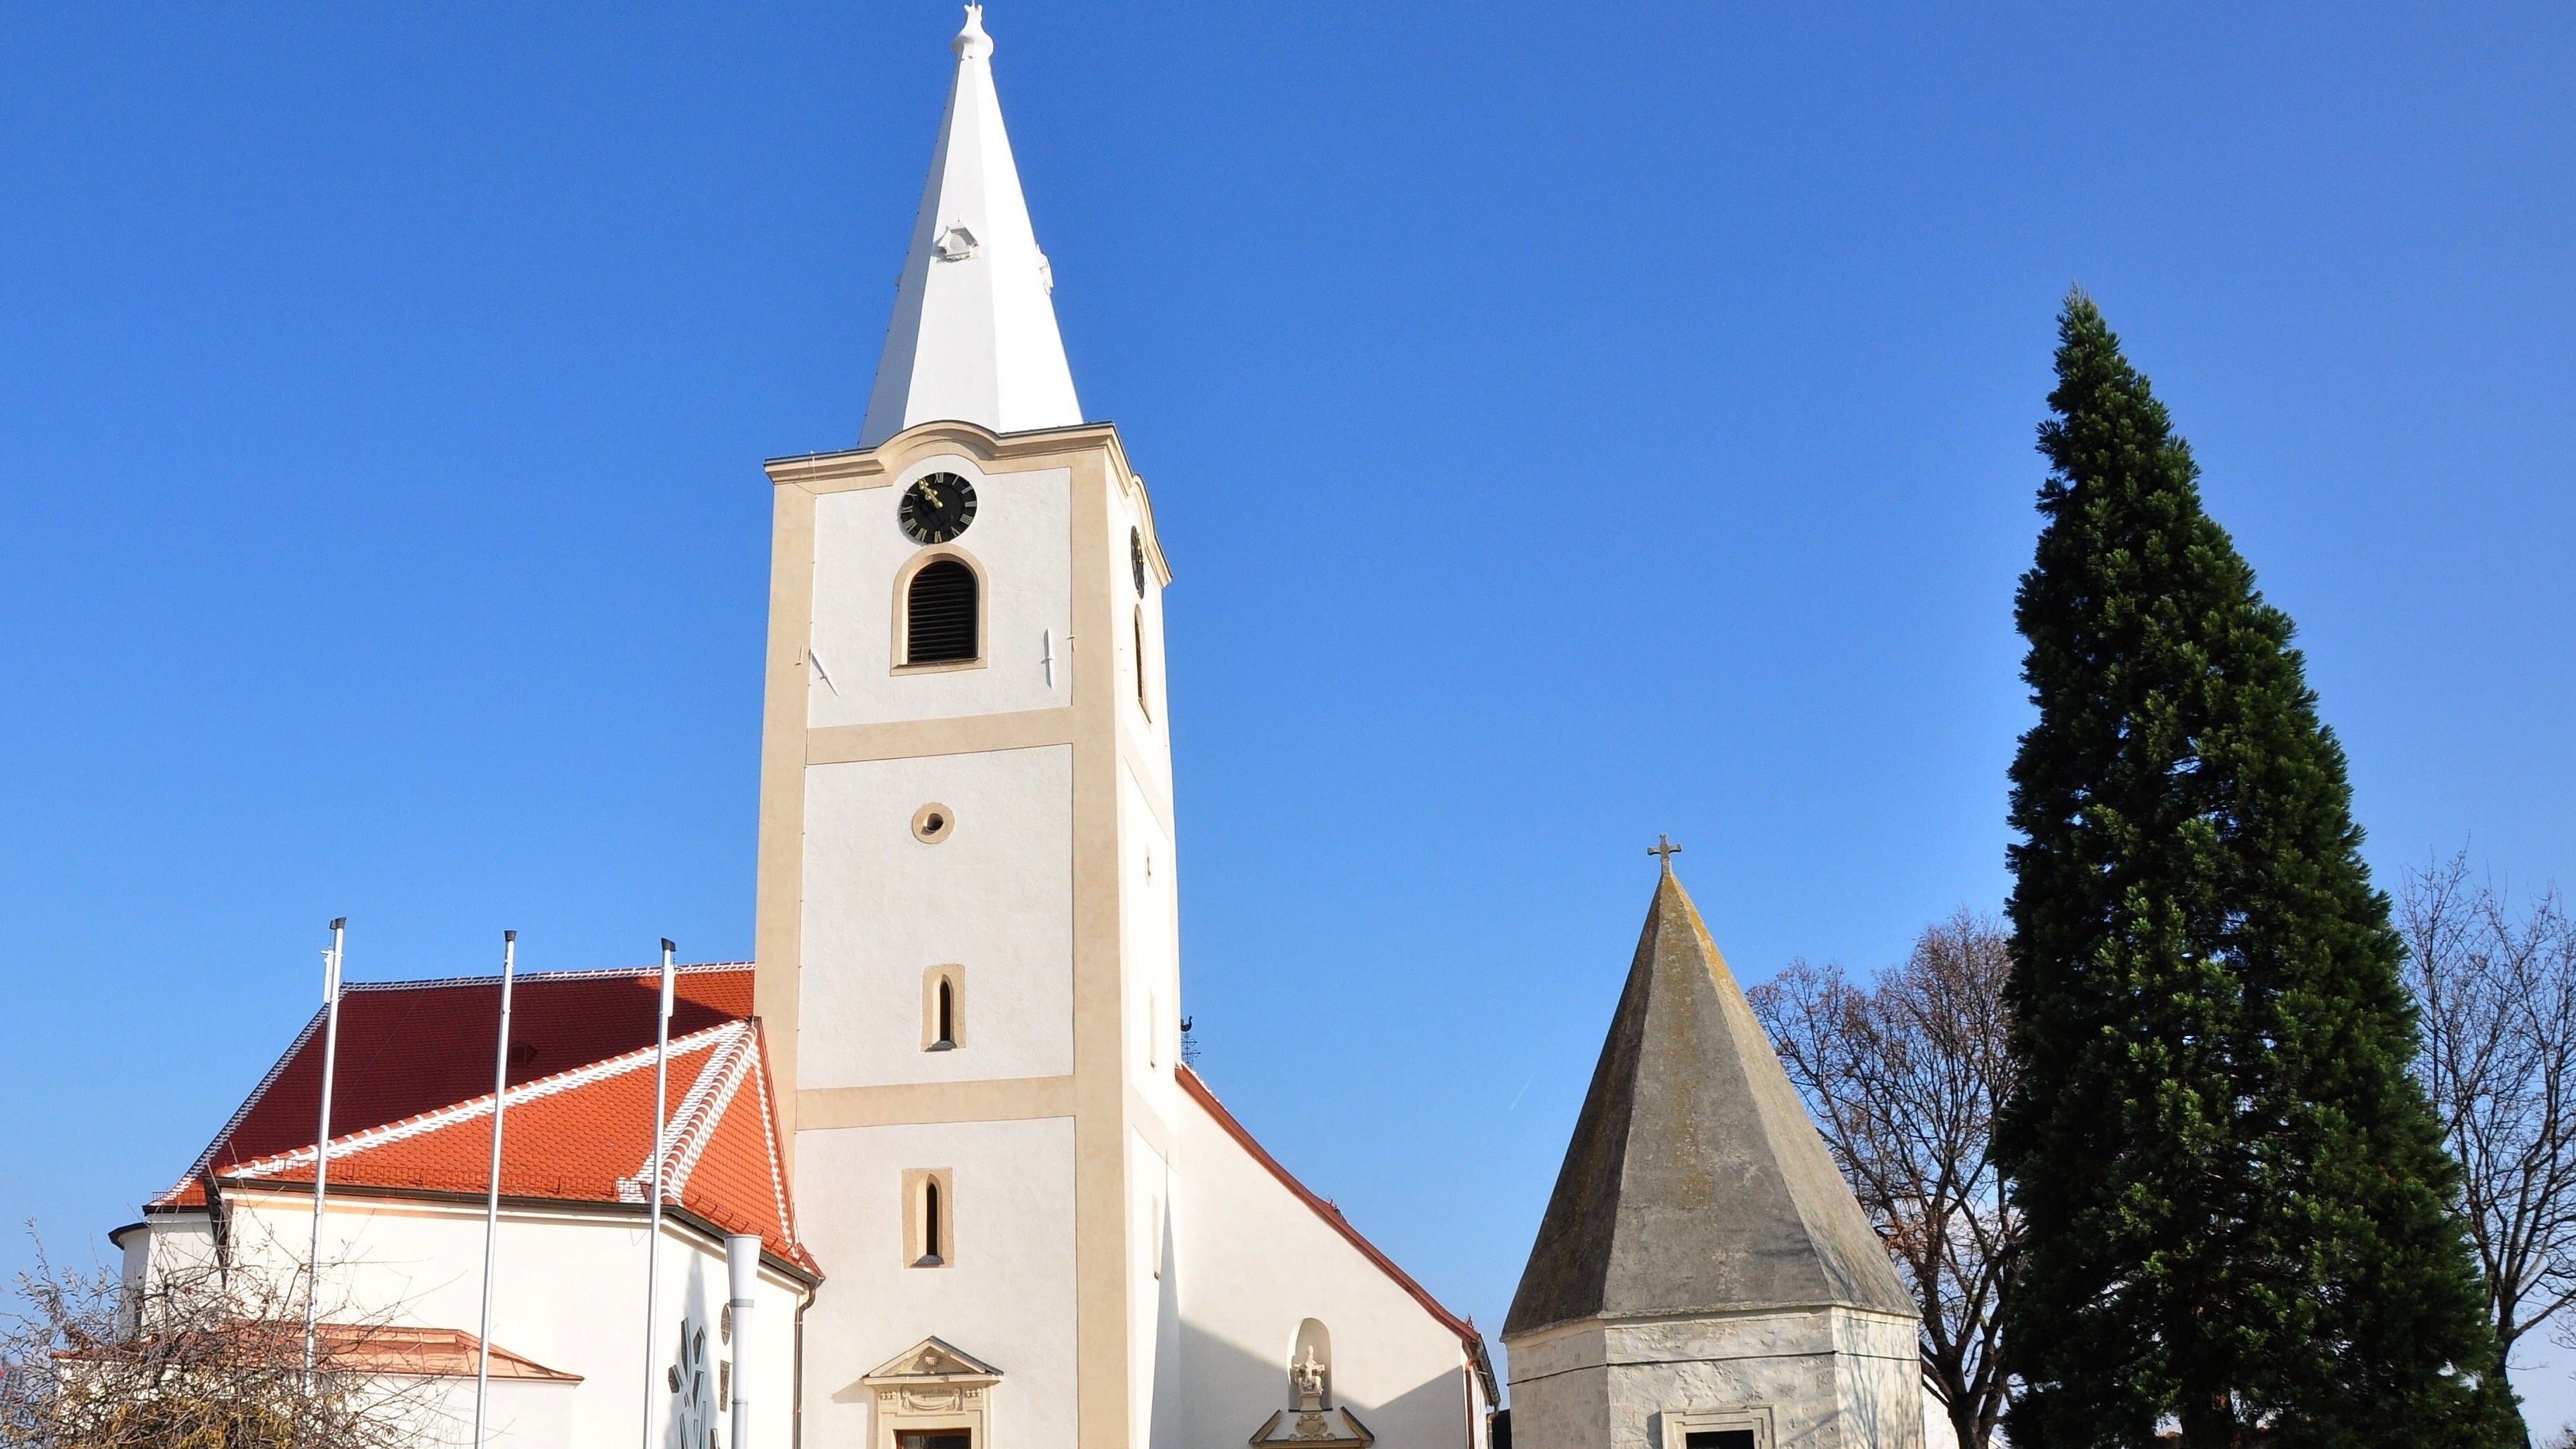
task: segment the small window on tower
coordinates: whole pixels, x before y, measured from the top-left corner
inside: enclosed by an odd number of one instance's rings
[[[963,1045],[963,967],[951,964],[932,967],[925,973],[923,1007],[923,1049],[927,1051],[950,1051]]]
[[[941,557],[924,564],[912,577],[906,590],[905,619],[906,665],[973,662],[980,657],[979,581],[971,566],[954,557]]]
[[[1134,648],[1136,679],[1136,696],[1140,709],[1150,721],[1152,716],[1148,697],[1146,648],[1141,605],[1134,610]]]
[[[904,1220],[905,1258],[910,1267],[941,1268],[954,1262],[954,1216],[952,1172],[947,1169],[917,1169],[904,1172]]]

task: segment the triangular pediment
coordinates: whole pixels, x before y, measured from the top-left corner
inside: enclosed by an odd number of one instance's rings
[[[1249,1439],[1250,1449],[1267,1449],[1271,1446],[1290,1446],[1294,1449],[1368,1449],[1376,1442],[1373,1434],[1347,1408],[1275,1411]]]
[[[945,1383],[992,1382],[1003,1376],[1003,1371],[934,1336],[926,1338],[864,1376],[861,1381],[870,1386],[933,1382]]]

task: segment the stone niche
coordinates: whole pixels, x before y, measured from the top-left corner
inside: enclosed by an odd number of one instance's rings
[[[1302,1323],[1288,1364],[1287,1385],[1291,1407],[1273,1412],[1247,1441],[1255,1449],[1267,1446],[1295,1446],[1299,1449],[1369,1449],[1375,1437],[1355,1415],[1332,1404],[1331,1335],[1320,1321],[1309,1318]]]

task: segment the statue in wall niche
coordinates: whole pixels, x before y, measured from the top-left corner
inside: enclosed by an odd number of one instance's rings
[[[1324,1406],[1325,1371],[1311,1344],[1306,1347],[1302,1360],[1291,1364],[1292,1388],[1297,1400],[1296,1408],[1304,1412],[1320,1411]]]
[[[1273,1445],[1285,1445],[1300,1449],[1366,1449],[1375,1442],[1373,1434],[1347,1409],[1330,1407],[1326,1402],[1330,1366],[1312,1341],[1307,1341],[1288,1365],[1294,1408],[1273,1413],[1248,1442],[1256,1449]]]

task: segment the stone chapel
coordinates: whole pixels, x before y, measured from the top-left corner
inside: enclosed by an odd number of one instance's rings
[[[1931,1426],[1948,1449],[1948,1421],[1921,1382],[1918,1308],[1834,1163],[1763,1030],[1674,871],[1668,844],[1655,894],[1565,1159],[1503,1329],[1511,1385],[1510,1436],[1519,1449],[1924,1449]]]

